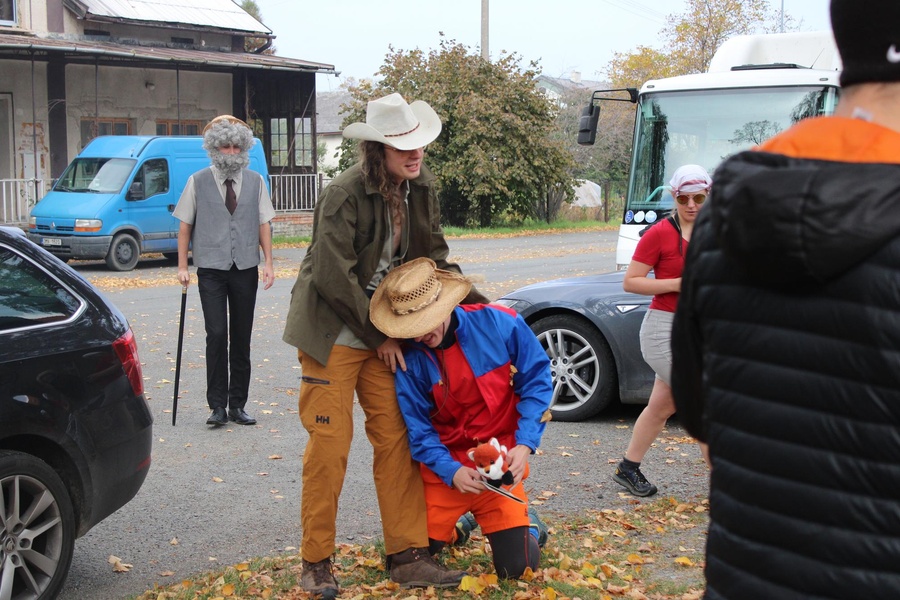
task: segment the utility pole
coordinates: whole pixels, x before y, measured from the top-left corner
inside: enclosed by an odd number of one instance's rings
[[[489,0],[481,0],[481,55],[483,59],[489,61],[489,49],[488,45],[489,33]]]

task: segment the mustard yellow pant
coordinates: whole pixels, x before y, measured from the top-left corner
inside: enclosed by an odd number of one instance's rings
[[[299,351],[298,356],[302,370],[299,403],[300,420],[309,437],[303,456],[302,489],[301,496],[302,558],[311,562],[320,561],[334,554],[338,503],[344,480],[353,432],[353,404],[355,391],[366,417],[365,430],[374,451],[373,473],[382,524],[386,554],[398,553],[412,547],[428,547],[428,537],[423,482],[417,465],[411,458],[405,425],[396,398],[393,374],[374,352],[335,345],[325,366]]]

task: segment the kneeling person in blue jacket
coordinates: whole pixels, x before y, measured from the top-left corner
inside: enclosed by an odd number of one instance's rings
[[[419,462],[425,486],[430,552],[435,553],[454,541],[457,521],[465,512],[472,512],[491,545],[496,573],[504,578],[519,578],[527,567],[536,570],[547,531],[529,505],[522,481],[529,475],[528,457],[538,448],[549,412],[552,390],[549,358],[523,319],[510,309],[495,305],[458,305],[469,292],[471,282],[457,274],[439,270],[429,258],[418,258],[392,270],[376,290],[370,304],[371,323],[391,338],[404,339],[405,370],[396,371],[397,398],[407,426],[412,457]],[[508,450],[505,461],[514,483],[506,487],[512,498],[488,490],[468,451],[492,438]]]

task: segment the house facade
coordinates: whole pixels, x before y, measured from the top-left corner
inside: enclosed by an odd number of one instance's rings
[[[229,0],[57,0],[0,0],[0,222],[20,223],[48,185],[94,136],[113,134],[158,135],[197,135],[211,118],[227,112],[247,121],[262,141],[273,181],[273,201],[279,211],[311,209],[316,197],[316,73],[334,73],[334,66],[267,54],[275,38],[271,30]]]
[[[343,141],[341,126],[345,116],[343,113],[345,105],[349,105],[353,99],[349,91],[343,90],[328,92],[318,92],[317,97],[317,138],[320,150],[324,149],[319,159],[320,166],[326,169],[336,169],[339,163],[340,155],[340,146]]]

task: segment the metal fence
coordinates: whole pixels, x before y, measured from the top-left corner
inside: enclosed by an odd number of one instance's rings
[[[285,175],[270,175],[272,201],[276,212],[312,211],[315,207],[320,187],[320,175],[314,174],[287,174]]]
[[[27,224],[30,209],[46,192],[52,185],[52,180],[32,179],[0,179],[0,223],[11,225],[23,225]]]
[[[312,174],[289,174],[287,175],[270,175],[272,201],[276,212],[312,211],[315,207],[319,192],[330,180],[323,179],[322,175]],[[52,188],[53,180],[33,179],[0,179],[0,224],[22,226],[27,225],[30,209]]]

